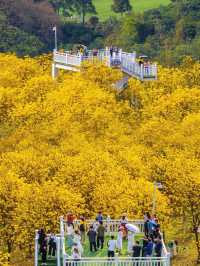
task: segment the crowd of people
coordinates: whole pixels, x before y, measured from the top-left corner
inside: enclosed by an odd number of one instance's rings
[[[72,49],[67,53],[73,54],[86,56],[86,57],[90,55],[90,56],[94,56],[95,57],[99,55],[103,50],[101,49],[94,48],[91,50],[87,50],[89,49],[85,46],[83,45],[79,45],[77,46],[73,49]],[[119,48],[115,46],[110,46],[112,47],[107,47],[106,49],[109,53],[111,58],[113,58],[115,56],[119,55],[120,50]]]
[[[109,259],[113,259],[115,257],[116,253],[120,255],[122,254],[123,244],[123,240],[126,240],[128,245],[127,248],[127,252],[130,256],[134,258],[143,257],[149,257],[153,256],[157,257],[161,257],[163,248],[162,240],[162,236],[160,230],[160,226],[156,215],[152,216],[148,213],[145,214],[144,219],[144,232],[145,236],[139,241],[135,241],[136,232],[130,230],[131,226],[125,214],[122,216],[118,224],[117,236],[116,237],[111,229],[111,219],[108,215],[105,219],[100,211],[94,222],[89,225],[89,229],[87,230],[86,222],[84,217],[81,217],[78,223],[76,221],[78,218],[71,213],[68,213],[65,218],[66,222],[67,246],[71,248],[71,255],[70,259],[74,261],[80,261],[83,255],[84,251],[83,246],[86,240],[86,236],[88,237],[90,252],[94,253],[101,249],[105,248],[105,233],[109,231],[110,238],[106,244],[107,251],[107,255]]]
[[[106,246],[108,259],[113,259],[117,254],[122,256],[123,240],[126,240],[127,244],[127,252],[133,259],[141,257],[149,257],[153,256],[157,257],[161,257],[163,248],[162,236],[158,219],[156,215],[150,215],[149,213],[145,213],[144,218],[144,238],[135,240],[135,236],[139,231],[139,227],[137,231],[137,226],[130,224],[125,214],[121,218],[117,223],[117,235],[114,234],[113,225],[110,216],[104,217],[101,212],[98,213],[94,221],[88,226],[84,217],[78,218],[70,212],[65,217],[66,228],[65,226],[65,232],[67,236],[67,245],[68,249],[71,249],[71,255],[68,259],[75,261],[80,261],[84,253],[84,245],[86,241],[86,236],[88,239],[90,252],[94,253],[105,248]],[[42,265],[46,265],[47,257],[55,257],[56,253],[56,236],[52,233],[46,234],[44,229],[40,229],[38,232],[39,253],[41,254],[42,261]],[[105,236],[106,232],[109,236],[109,239],[105,245]]]
[[[52,233],[46,234],[44,229],[43,228],[38,231],[39,239],[38,237],[39,249],[39,254],[41,254],[42,264],[43,265],[47,265],[47,256],[51,257],[55,257],[56,255],[56,236]]]

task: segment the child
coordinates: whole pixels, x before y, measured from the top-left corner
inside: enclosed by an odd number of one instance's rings
[[[73,252],[72,253],[72,257],[73,261],[80,261],[81,257],[81,256],[77,248],[74,248]]]
[[[112,235],[110,240],[109,240],[107,245],[108,247],[108,256],[109,260],[110,258],[114,258],[115,256],[116,241],[115,239],[114,241],[114,236]]]

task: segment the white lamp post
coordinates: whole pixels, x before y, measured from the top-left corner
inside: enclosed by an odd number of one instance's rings
[[[53,28],[55,41],[55,46],[54,50],[57,51],[57,47],[58,49],[57,44],[57,28],[55,25]]]

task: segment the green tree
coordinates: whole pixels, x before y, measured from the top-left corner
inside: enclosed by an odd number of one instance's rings
[[[93,4],[92,0],[74,0],[73,2],[73,6],[76,12],[80,15],[81,15],[82,19],[82,23],[85,24],[85,18],[87,13],[94,14],[96,14],[96,10],[94,5]]]
[[[69,0],[48,0],[49,2],[53,7],[57,14],[63,13],[61,14],[65,15],[69,16],[73,10],[73,1]]]
[[[116,13],[121,13],[122,16],[124,14],[122,13],[128,12],[132,10],[132,7],[129,1],[130,0],[113,0],[112,10]]]

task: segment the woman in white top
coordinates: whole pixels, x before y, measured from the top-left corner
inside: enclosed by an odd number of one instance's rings
[[[134,240],[135,234],[133,232],[129,231],[128,232],[128,253],[132,253],[133,244],[134,246],[135,244],[135,238]]]
[[[73,242],[73,238],[74,230],[72,225],[70,224],[71,225],[67,226],[67,245],[68,247],[72,247]]]
[[[117,248],[119,252],[119,255],[121,255],[122,247],[123,242],[122,244],[123,238],[123,228],[121,227],[120,226],[118,230],[117,243]]]
[[[79,230],[75,230],[75,231],[73,239],[73,243],[77,245],[78,250],[80,254],[83,254],[83,247],[81,243],[81,236],[78,231]]]

